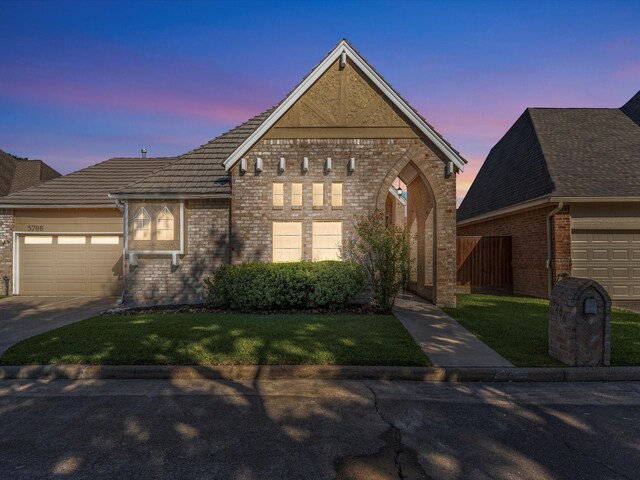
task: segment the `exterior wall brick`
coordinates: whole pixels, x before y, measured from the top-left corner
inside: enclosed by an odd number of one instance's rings
[[[0,296],[6,293],[11,294],[13,290],[13,243],[14,221],[13,211],[9,209],[0,209]],[[5,275],[9,277],[8,292],[5,292],[5,283],[3,279]]]
[[[247,172],[241,175],[238,165],[232,169],[232,192],[231,253],[233,263],[272,260],[272,221],[303,221],[303,259],[312,260],[312,221],[317,220],[341,220],[343,224],[343,238],[352,235],[354,224],[357,218],[377,208],[384,209],[389,187],[404,167],[411,161],[427,180],[436,200],[436,261],[436,303],[446,306],[455,304],[456,265],[455,260],[456,238],[455,209],[456,175],[446,177],[445,164],[423,140],[413,139],[262,139],[247,155]],[[312,182],[323,182],[325,186],[325,206],[321,209],[312,208]],[[290,199],[292,181],[303,182],[303,209],[292,209]],[[272,186],[274,182],[284,182],[285,204],[283,208],[274,209],[272,205]],[[331,208],[331,185],[333,181],[343,182],[343,209]],[[263,159],[263,170],[260,174],[254,170],[257,156]],[[286,167],[285,172],[278,172],[278,160],[285,157]],[[309,170],[305,173],[301,168],[303,157],[309,157]],[[356,167],[354,172],[348,172],[348,160],[355,157]],[[332,170],[326,173],[324,168],[327,157],[332,158]]]
[[[132,305],[175,304],[201,302],[204,297],[204,280],[215,269],[229,262],[229,217],[230,209],[229,202],[208,200],[197,201],[191,200],[185,207],[187,224],[186,253],[181,258],[180,265],[176,267],[172,266],[171,255],[138,255],[138,266],[132,267],[125,259],[125,304]]]
[[[548,213],[553,210],[554,206],[548,206],[472,224],[458,227],[458,236],[511,236],[512,243],[513,293],[543,298],[548,298],[547,249],[546,218]],[[571,221],[570,208],[566,206],[552,218],[552,239],[554,250],[552,265],[555,279],[563,272],[571,273]]]
[[[553,261],[553,274],[554,282],[557,282],[562,275],[571,275],[572,270],[571,253],[571,214],[569,206],[565,206],[561,211],[554,215],[552,223]]]

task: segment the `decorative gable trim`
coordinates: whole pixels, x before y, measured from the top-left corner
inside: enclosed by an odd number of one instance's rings
[[[289,95],[271,114],[223,163],[226,171],[232,168],[250,149],[256,142],[266,134],[269,130],[338,59],[344,64],[347,56],[380,91],[432,142],[440,149],[449,160],[453,162],[459,170],[463,172],[466,161],[441,138],[397,93],[351,46],[346,40],[342,40],[337,46]]]

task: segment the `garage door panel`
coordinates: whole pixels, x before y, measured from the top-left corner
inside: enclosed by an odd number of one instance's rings
[[[607,290],[613,299],[640,299],[640,249],[637,242],[640,237],[640,231],[617,230],[603,231],[573,230],[572,235],[572,272],[574,276],[592,278],[602,284]]]
[[[19,275],[19,293],[38,295],[114,295],[122,292],[122,241],[120,236],[118,243],[105,244],[93,244],[89,242],[89,235],[71,234],[67,236],[53,236],[50,244],[42,244],[35,240],[26,243],[23,237],[20,242]]]

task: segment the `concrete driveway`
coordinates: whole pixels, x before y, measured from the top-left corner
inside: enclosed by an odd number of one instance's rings
[[[99,298],[89,297],[42,297],[14,296],[0,300],[0,356],[11,346],[20,341],[41,333],[88,318],[116,305],[118,298],[114,297]]]

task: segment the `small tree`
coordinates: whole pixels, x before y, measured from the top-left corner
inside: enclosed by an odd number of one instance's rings
[[[386,313],[391,311],[398,293],[408,283],[410,267],[409,248],[409,233],[406,227],[402,228],[386,224],[384,212],[377,210],[372,213],[360,218],[355,225],[355,237],[345,241],[341,249],[341,255],[345,259],[357,262],[362,266],[368,284],[372,291],[374,308],[378,311]]]

